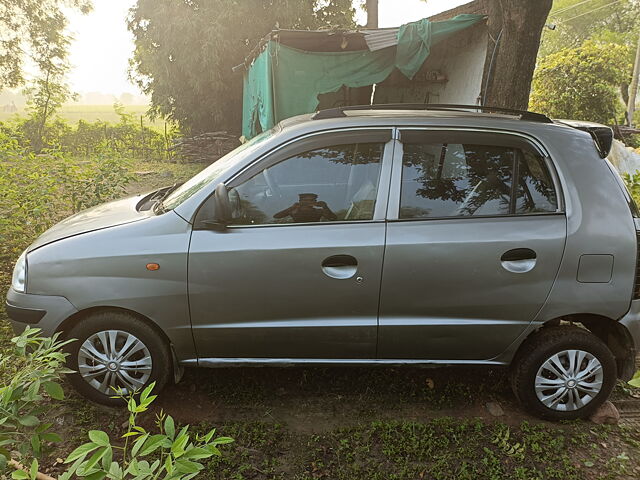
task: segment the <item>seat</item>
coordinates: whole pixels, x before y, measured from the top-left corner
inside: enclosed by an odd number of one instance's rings
[[[369,220],[373,218],[377,192],[375,185],[370,180],[366,180],[363,184],[353,196],[351,202],[344,219],[347,220]]]

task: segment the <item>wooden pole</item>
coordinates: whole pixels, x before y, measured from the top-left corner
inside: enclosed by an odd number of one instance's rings
[[[367,16],[367,23],[366,27],[369,28],[376,29],[379,27],[378,6],[378,0],[366,0]]]
[[[22,470],[28,472],[30,470],[15,460],[13,459],[8,460],[8,464],[17,470]],[[55,480],[54,478],[46,474],[39,472],[37,472],[36,476],[36,480]]]
[[[635,111],[635,105],[638,88],[640,72],[640,35],[639,33],[637,44],[636,54],[635,59],[633,71],[632,79],[631,83],[629,87],[629,96],[627,108],[627,126],[633,126],[633,119]]]

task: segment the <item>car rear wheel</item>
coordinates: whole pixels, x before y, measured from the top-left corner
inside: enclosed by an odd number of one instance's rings
[[[155,392],[159,392],[169,380],[171,371],[170,352],[163,338],[151,327],[136,317],[125,312],[113,311],[107,311],[93,314],[80,320],[65,336],[76,340],[68,345],[66,350],[69,355],[67,361],[68,367],[76,372],[68,377],[75,389],[85,397],[95,402],[112,406],[123,405],[121,398],[112,398],[120,393],[126,395],[141,390],[152,382],[156,382]]]
[[[565,420],[588,417],[608,398],[616,382],[616,366],[614,356],[604,342],[588,331],[574,326],[559,326],[542,329],[527,341],[518,353],[512,365],[511,382],[515,394],[524,407],[537,416],[548,419]]]

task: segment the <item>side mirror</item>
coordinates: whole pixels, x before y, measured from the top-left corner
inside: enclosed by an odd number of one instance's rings
[[[201,220],[196,220],[197,228],[220,232],[227,232],[228,230],[227,225],[231,217],[231,207],[227,187],[221,182],[216,188],[212,197],[209,199],[213,201],[213,215],[214,218],[209,217]]]
[[[220,183],[216,188],[214,192],[214,205],[215,211],[216,221],[226,224],[231,218],[231,206],[227,187],[224,183]]]

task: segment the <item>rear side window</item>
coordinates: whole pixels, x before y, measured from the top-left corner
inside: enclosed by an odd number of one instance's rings
[[[531,150],[519,148],[515,145],[494,145],[483,143],[459,143],[437,142],[430,140],[425,142],[404,142],[400,211],[400,219],[445,217],[488,216],[497,216],[513,214],[526,214],[557,212],[557,198],[552,179],[544,159]]]

